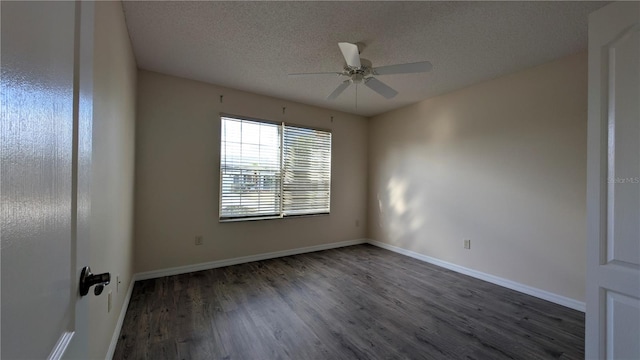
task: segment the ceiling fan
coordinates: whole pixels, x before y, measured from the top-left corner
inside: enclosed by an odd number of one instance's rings
[[[373,76],[386,75],[428,72],[432,69],[432,64],[428,61],[373,67],[370,61],[360,58],[360,52],[357,44],[345,42],[339,42],[338,45],[344,57],[346,64],[341,72],[298,73],[288,74],[292,76],[335,75],[348,78],[341,83],[327,98],[327,100],[332,100],[336,98],[348,87],[352,84],[363,84],[377,93],[388,99],[395,97],[398,92]]]

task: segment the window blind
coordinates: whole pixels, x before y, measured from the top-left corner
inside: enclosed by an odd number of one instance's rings
[[[281,214],[281,143],[281,125],[231,118],[221,117],[221,184],[220,215],[221,219],[244,217],[277,216]]]
[[[308,214],[329,213],[330,205],[331,165],[331,132],[284,125],[283,130],[283,216]]]

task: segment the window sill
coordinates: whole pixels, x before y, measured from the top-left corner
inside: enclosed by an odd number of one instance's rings
[[[314,217],[327,216],[331,213],[318,213],[316,214],[304,214],[298,215],[280,216],[258,217],[234,218],[219,219],[219,223],[228,223],[239,222],[252,221],[267,220],[282,219],[303,218]]]

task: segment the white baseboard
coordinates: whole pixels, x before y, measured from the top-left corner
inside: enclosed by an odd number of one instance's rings
[[[105,357],[106,360],[112,360],[121,331],[125,317],[129,304],[131,297],[135,281],[136,281],[133,275],[127,290],[123,303],[110,344],[107,353]]]
[[[408,250],[392,245],[372,240],[367,240],[367,243],[385,249],[404,255],[432,264],[460,273],[523,293],[529,295],[561,305],[578,311],[585,312],[585,303],[580,301],[549,292],[509,280],[441,260],[412,251]]]
[[[319,245],[280,251],[227,259],[176,267],[144,272],[134,275],[134,280],[138,281],[193,272],[228,266],[257,261],[312,252],[361,244],[366,243],[366,238]]]

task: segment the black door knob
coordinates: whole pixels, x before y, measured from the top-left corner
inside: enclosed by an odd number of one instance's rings
[[[89,290],[92,285],[97,285],[94,291],[94,295],[100,295],[104,288],[104,286],[110,284],[110,273],[97,274],[97,275],[92,274],[90,267],[87,266],[82,269],[79,288],[80,290],[80,295],[83,296],[87,295]]]

